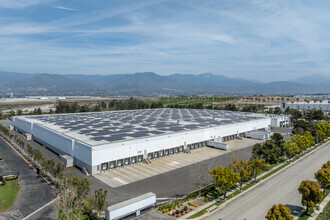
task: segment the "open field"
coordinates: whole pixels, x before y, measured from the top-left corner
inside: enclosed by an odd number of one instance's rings
[[[0,213],[5,211],[12,207],[12,206],[15,201],[20,190],[20,185],[17,179],[12,181],[7,181],[5,186],[0,186]]]

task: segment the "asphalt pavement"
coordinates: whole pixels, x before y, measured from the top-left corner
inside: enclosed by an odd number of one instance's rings
[[[265,219],[267,212],[272,206],[272,205],[281,203],[290,208],[292,215],[297,216],[299,212],[305,208],[301,204],[301,196],[298,191],[298,188],[302,180],[314,180],[314,173],[320,169],[322,165],[330,159],[330,142],[323,147],[314,151],[306,157],[284,170],[274,175],[260,184],[256,187],[235,200],[230,202],[210,216],[203,218],[209,220],[244,220],[242,219],[251,220]]]
[[[0,155],[5,159],[0,163],[4,163],[0,167],[0,173],[19,172],[19,177],[21,185],[21,190],[14,205],[12,209],[0,215],[0,220],[21,219],[27,216],[44,205],[51,201],[55,198],[55,191],[45,180],[38,176],[34,170],[9,146],[0,138]],[[33,216],[29,219],[56,219],[56,215],[53,215],[54,210],[50,210],[48,207],[48,211],[43,215],[38,214],[35,216]],[[43,217],[48,216],[45,218]]]

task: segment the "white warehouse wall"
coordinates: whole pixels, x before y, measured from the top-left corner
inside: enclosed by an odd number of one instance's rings
[[[258,129],[264,128],[268,129],[271,122],[271,118],[267,118],[265,119],[261,119],[248,122],[227,125],[223,126],[213,127],[202,129],[159,136],[128,141],[101,145],[93,147],[92,156],[92,166],[100,165],[102,163],[134,156],[143,154],[146,149],[147,153],[180,146],[185,144],[190,144],[204,141],[218,137],[222,137],[236,134]]]
[[[32,123],[21,119],[16,117],[13,117],[12,121],[12,125],[13,124],[15,128],[24,133],[31,133],[31,125]]]

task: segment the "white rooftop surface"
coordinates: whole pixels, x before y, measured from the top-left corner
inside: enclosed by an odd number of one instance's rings
[[[116,111],[81,113],[44,115],[32,116],[20,116],[19,118],[45,127],[53,131],[92,146],[137,139],[170,134],[206,128],[245,122],[252,121],[259,119],[268,118],[268,116],[261,114],[236,112],[216,110],[180,109],[173,109],[165,108],[163,109],[146,109],[138,110]]]

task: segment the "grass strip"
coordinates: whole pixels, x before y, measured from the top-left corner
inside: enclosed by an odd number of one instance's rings
[[[305,220],[309,218],[313,213],[314,212],[314,208],[312,207],[311,207],[308,209],[308,213],[306,213],[306,211],[297,219],[299,220]],[[327,188],[325,192],[322,197],[322,201],[320,203],[323,201],[330,192],[330,187],[327,187]],[[327,207],[329,204],[328,202]]]
[[[0,187],[0,213],[5,211],[12,207],[20,190],[20,185],[18,182],[18,180],[13,180],[15,181],[6,181],[6,185]]]

